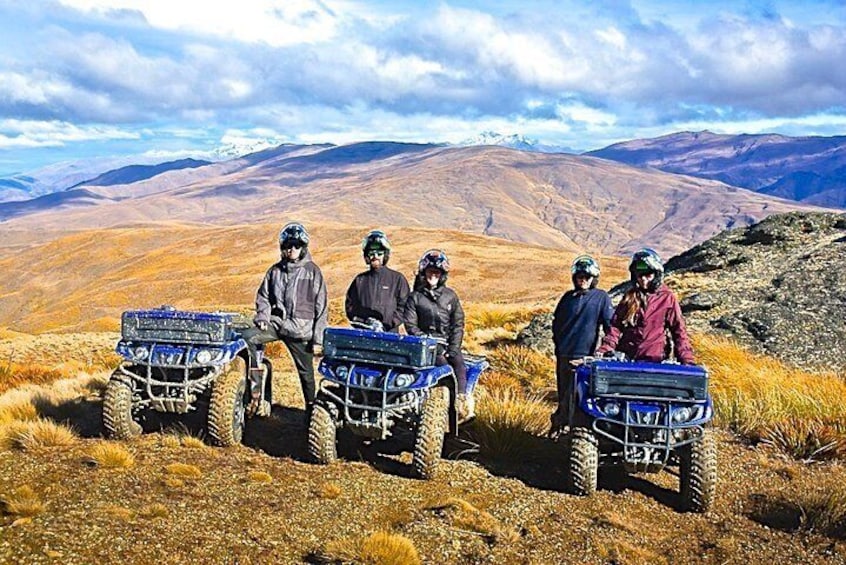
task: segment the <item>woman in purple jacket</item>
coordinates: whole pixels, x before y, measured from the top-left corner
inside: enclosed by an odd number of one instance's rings
[[[656,362],[660,362],[668,358],[671,352],[670,344],[677,360],[683,364],[695,364],[694,357],[679,304],[675,295],[663,282],[664,269],[662,261],[656,252],[650,249],[643,249],[633,254],[629,267],[633,288],[627,291],[616,309],[611,322],[611,330],[603,339],[596,353],[600,355],[616,350],[624,353],[628,359]],[[668,330],[671,342],[667,338]]]

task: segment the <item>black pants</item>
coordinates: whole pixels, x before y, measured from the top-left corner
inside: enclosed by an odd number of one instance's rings
[[[462,353],[460,352],[448,359],[444,353],[437,355],[435,363],[436,366],[442,366],[448,364],[451,366],[456,377],[457,383],[457,392],[461,394],[466,393],[467,384],[466,367]]]
[[[296,340],[279,335],[271,325],[265,331],[257,328],[250,328],[242,331],[241,335],[245,339],[253,357],[256,358],[256,353],[263,350],[265,344],[276,341],[282,341],[286,346],[294,362],[300,381],[307,409],[314,403],[316,392],[313,358],[310,343],[304,340]]]
[[[571,364],[572,358],[556,356],[556,374],[558,406],[558,413],[564,422],[569,422],[573,408],[575,407],[571,404],[575,402],[574,395],[574,376],[576,367]]]

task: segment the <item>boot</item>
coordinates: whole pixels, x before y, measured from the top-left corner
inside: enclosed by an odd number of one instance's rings
[[[270,404],[263,397],[263,388],[266,369],[263,364],[260,368],[251,368],[249,371],[248,385],[250,390],[250,396],[251,400],[246,409],[246,413],[248,417],[259,416],[265,416],[270,414]]]
[[[475,418],[475,401],[474,396],[463,393],[458,393],[456,401],[456,408],[458,423],[461,424],[468,422]]]

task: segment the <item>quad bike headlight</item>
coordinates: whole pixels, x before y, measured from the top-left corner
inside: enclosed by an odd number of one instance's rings
[[[404,388],[410,386],[415,380],[413,375],[405,373],[403,373],[396,376],[394,380],[394,387],[399,388]]]
[[[131,350],[133,358],[137,360],[142,361],[148,358],[149,354],[149,349],[145,346],[138,346]]]
[[[211,361],[213,356],[211,351],[207,349],[203,349],[198,351],[195,357],[195,362],[199,364],[206,364]]]
[[[341,365],[336,368],[335,373],[336,377],[341,380],[345,380],[348,377],[349,373],[348,367]]]
[[[690,407],[685,406],[678,408],[673,411],[672,418],[675,423],[681,423],[686,422],[690,420],[693,413]]]
[[[603,410],[607,416],[614,417],[620,414],[620,405],[616,402],[612,401],[604,404]]]

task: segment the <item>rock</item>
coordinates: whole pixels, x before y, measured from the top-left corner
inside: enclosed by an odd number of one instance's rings
[[[517,344],[529,347],[550,356],[554,356],[554,348],[552,332],[552,326],[553,312],[547,312],[539,315],[532,319],[526,328],[520,331],[516,339]]]
[[[720,304],[720,300],[715,293],[707,292],[702,292],[689,295],[679,301],[683,313],[686,313],[694,311],[706,311],[711,309]]]

